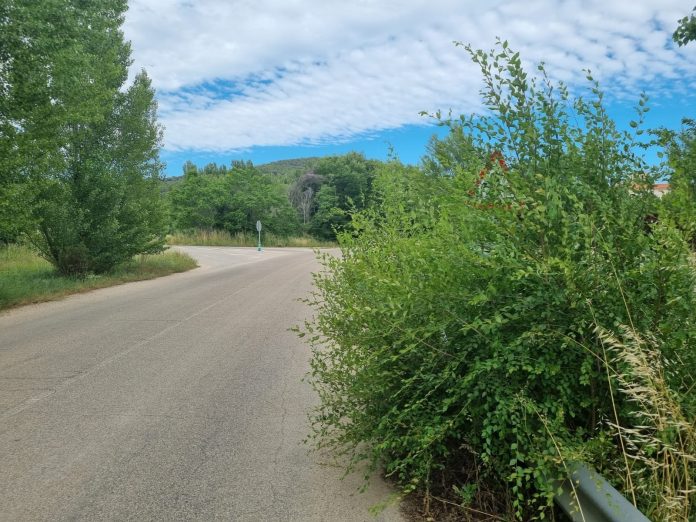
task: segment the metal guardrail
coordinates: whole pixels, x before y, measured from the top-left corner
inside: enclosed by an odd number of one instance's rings
[[[570,476],[561,485],[562,493],[556,496],[554,500],[569,517],[574,522],[650,522],[649,519],[607,482],[600,474],[583,464],[575,463],[570,466]]]

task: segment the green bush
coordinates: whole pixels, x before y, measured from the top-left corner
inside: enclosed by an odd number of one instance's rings
[[[360,210],[366,207],[372,195],[372,182],[375,170],[381,162],[366,159],[363,154],[352,152],[342,156],[332,156],[324,158],[317,163],[313,172],[321,181],[313,202],[312,216],[308,229],[311,234],[320,239],[332,241],[336,239],[336,232],[344,229],[349,225],[351,210]]]
[[[502,44],[489,53],[467,49],[482,71],[486,87],[481,93],[491,115],[444,122],[452,128],[451,136],[432,143],[423,170],[410,169],[394,163],[379,172],[374,183],[379,205],[353,215],[353,228],[339,236],[343,257],[323,257],[327,270],[316,276],[315,319],[304,328],[314,344],[310,379],[322,401],[312,417],[316,442],[350,456],[352,465],[365,460],[399,480],[405,491],[430,489],[435,473],[446,472],[464,501],[471,502],[472,490],[489,483],[506,484],[508,505],[522,520],[546,516],[554,493],[552,478],[562,476],[565,460],[586,460],[607,473],[629,496],[634,483],[630,473],[622,473],[621,440],[611,425],[635,425],[637,403],[618,391],[617,370],[598,331],[616,331],[623,325],[658,342],[661,359],[679,360],[667,380],[687,417],[693,420],[696,367],[694,312],[694,273],[684,237],[667,223],[645,224],[657,208],[648,167],[634,152],[639,144],[635,135],[618,131],[603,109],[601,92],[590,76],[591,100],[570,98],[565,88],[548,81],[541,66],[536,80],[528,78],[518,55]],[[472,468],[482,470],[475,480],[468,471]]]
[[[667,151],[668,163],[671,169],[669,180],[670,190],[662,199],[662,207],[660,211],[660,218],[673,220],[680,230],[684,232],[691,243],[692,249],[696,250],[696,121],[684,118],[682,131],[678,132],[663,129],[659,130],[659,140]]]

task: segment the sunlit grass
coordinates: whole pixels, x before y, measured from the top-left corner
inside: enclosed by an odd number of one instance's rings
[[[167,244],[174,245],[207,246],[226,246],[249,247],[258,246],[258,235],[241,232],[232,235],[226,231],[212,230],[197,230],[189,232],[178,232],[167,236]],[[319,240],[310,236],[293,236],[287,237],[279,236],[269,233],[262,233],[261,241],[263,246],[272,247],[333,247],[337,246],[335,242]]]
[[[71,294],[133,281],[149,279],[188,270],[197,266],[195,260],[181,252],[168,251],[157,255],[138,256],[130,262],[123,264],[106,274],[81,277],[67,277],[59,275],[50,263],[40,257],[29,247],[17,245],[0,246],[0,309],[55,299]]]

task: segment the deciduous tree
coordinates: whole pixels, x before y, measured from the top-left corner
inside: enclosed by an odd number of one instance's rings
[[[0,107],[0,144],[4,191],[21,192],[28,211],[25,229],[41,252],[63,273],[103,272],[139,253],[158,251],[163,245],[164,212],[157,184],[161,169],[158,154],[162,131],[156,122],[156,104],[151,83],[144,71],[136,76],[130,86],[126,86],[130,61],[130,44],[125,41],[121,28],[127,6],[125,0],[49,0],[38,2],[11,0],[3,6],[1,47],[3,101]]]
[[[322,238],[335,239],[335,231],[344,228],[350,221],[350,211],[364,209],[369,203],[372,191],[372,184],[379,162],[367,159],[361,154],[352,152],[342,156],[334,156],[325,158],[319,162],[315,169],[315,173],[326,180],[316,195],[316,212],[313,217],[311,225],[311,231]]]

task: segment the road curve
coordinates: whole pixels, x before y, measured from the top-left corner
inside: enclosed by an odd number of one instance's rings
[[[309,453],[302,441],[308,433],[306,412],[315,402],[314,393],[301,379],[308,369],[309,349],[287,328],[302,321],[310,311],[296,299],[307,294],[311,286],[310,272],[319,268],[311,251],[300,249],[252,249],[204,247],[180,247],[199,260],[200,268],[185,273],[76,295],[60,301],[24,307],[0,314],[0,521],[48,520],[146,520],[339,521],[402,520],[395,505],[374,518],[367,508],[389,497],[390,489],[377,478],[365,494],[356,493],[362,477],[352,475],[341,481],[342,471],[327,458]]]

